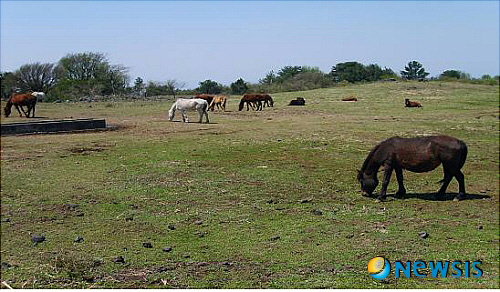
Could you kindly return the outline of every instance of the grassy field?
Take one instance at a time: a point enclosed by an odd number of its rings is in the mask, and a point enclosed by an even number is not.
[[[166,114],[171,102],[118,102],[38,104],[37,115],[46,119],[92,117],[105,119],[118,128],[111,131],[64,134],[12,136],[1,138],[1,262],[1,280],[16,288],[160,287],[167,288],[499,288],[499,148],[498,123],[499,87],[431,82],[395,82],[358,85],[302,92],[274,94],[275,106],[260,112],[237,112],[238,96],[230,96],[228,111],[210,113],[211,124],[186,123],[167,121]],[[456,180],[452,181],[445,197],[437,199],[432,195],[439,187],[443,168],[424,174],[404,173],[407,195],[404,199],[391,200],[397,186],[394,175],[389,186],[389,201],[379,203],[361,196],[356,175],[370,149],[384,139],[397,135],[407,137],[445,133],[465,141],[470,149],[464,171],[469,199],[459,202],[452,200],[458,189]],[[373,280],[367,272],[368,260],[380,255],[391,261],[482,261],[483,276],[479,278],[395,278],[393,273],[384,281]],[[287,101],[300,96],[306,99],[306,107],[287,107]],[[423,108],[413,109],[403,108],[404,98],[422,102]],[[34,246],[28,232],[45,235],[46,241]],[[358,97],[358,102],[340,102],[341,97]],[[18,117],[2,118],[2,123],[24,120]],[[421,230],[430,234],[426,240],[419,237]],[[197,115],[190,113],[191,121],[197,121]],[[84,242],[73,242],[78,235]],[[115,262],[120,255],[125,263]],[[143,247],[150,242],[153,248]]]

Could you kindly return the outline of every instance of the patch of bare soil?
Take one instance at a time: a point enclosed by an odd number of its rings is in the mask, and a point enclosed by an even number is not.
[[[73,153],[76,154],[88,155],[94,152],[101,152],[105,150],[104,148],[94,147],[75,147],[73,148],[68,149],[68,150]]]
[[[70,154],[77,155],[90,155],[90,154],[102,152],[109,149],[110,148],[115,146],[114,144],[106,143],[95,143],[91,146],[83,146],[73,147],[66,149],[68,151],[72,153]]]

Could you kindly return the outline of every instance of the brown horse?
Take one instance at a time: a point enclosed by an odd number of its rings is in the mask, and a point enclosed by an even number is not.
[[[263,106],[263,102],[269,106],[273,107],[274,103],[272,97],[268,94],[245,94],[242,98],[239,105],[239,111],[241,111],[244,107],[245,102],[247,105],[247,111],[249,110],[249,106],[253,108],[253,105],[256,105],[256,109],[257,111],[262,110]]]
[[[398,190],[394,197],[397,198],[407,194],[403,184],[403,169],[418,173],[431,171],[443,163],[444,177],[442,181],[442,185],[437,194],[444,195],[449,184],[452,178],[455,177],[459,184],[459,193],[455,199],[460,200],[465,198],[465,189],[464,176],[460,169],[462,168],[466,160],[467,154],[467,147],[464,142],[452,137],[446,136],[427,136],[429,137],[407,138],[393,137],[380,143],[370,152],[357,176],[358,181],[360,182],[363,195],[370,196],[378,185],[377,173],[380,167],[384,167],[384,175],[381,192],[378,196],[378,200],[384,200],[386,197],[386,192],[391,176],[393,170],[395,170],[398,183]]]
[[[225,112],[226,108],[226,103],[227,99],[226,96],[220,95],[216,95],[213,99],[209,106],[212,112],[213,111],[214,111],[216,105],[218,109],[223,109]]]
[[[408,99],[405,99],[405,107],[422,107],[422,105],[421,104],[417,102],[413,102]]]
[[[349,96],[351,97],[342,98],[342,101],[357,101],[357,98],[353,96]]]
[[[274,106],[274,102],[272,98],[269,94],[263,94],[264,98],[264,102],[263,104],[264,108],[265,106],[272,107]]]
[[[202,99],[206,100],[209,105],[211,104],[214,97],[214,95],[206,94],[199,94],[193,97],[194,98]]]
[[[14,105],[18,112],[21,118],[23,113],[28,118],[31,112],[33,117],[35,117],[35,108],[37,99],[41,93],[35,92],[28,93],[20,94],[13,93],[9,99],[4,109],[4,114],[7,118],[11,113],[11,109],[13,105]],[[26,112],[22,106],[27,106],[28,111]]]

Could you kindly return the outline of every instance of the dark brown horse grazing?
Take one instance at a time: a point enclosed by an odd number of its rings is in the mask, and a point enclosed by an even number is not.
[[[445,194],[447,188],[452,178],[455,177],[459,184],[459,193],[455,199],[460,200],[465,198],[465,191],[464,176],[460,169],[462,168],[466,160],[467,154],[467,147],[464,142],[452,137],[446,136],[427,136],[429,137],[407,138],[393,137],[380,143],[370,152],[357,176],[358,181],[360,182],[363,195],[370,196],[378,185],[377,173],[380,167],[384,167],[384,175],[381,192],[378,196],[378,200],[384,200],[386,196],[386,192],[391,176],[393,170],[395,170],[398,183],[398,190],[394,197],[400,197],[407,194],[403,184],[403,169],[418,173],[431,171],[441,164],[443,164],[444,176],[441,187],[438,192],[438,196]]]
[[[263,106],[266,107],[264,106],[272,107],[274,106],[274,102],[272,98],[269,94],[263,94],[264,98],[264,102]]]
[[[417,102],[413,102],[408,99],[405,99],[405,107],[422,107],[422,105],[421,104]]]
[[[272,97],[268,94],[245,94],[242,98],[239,105],[239,111],[241,111],[244,107],[245,102],[247,105],[247,111],[249,110],[249,106],[253,108],[253,105],[256,105],[256,109],[257,111],[262,110],[263,106],[263,101],[265,106],[267,103],[267,105],[273,107],[274,103]]]
[[[22,112],[28,118],[31,112],[33,118],[35,115],[35,108],[38,96],[31,93],[19,94],[13,93],[9,99],[4,109],[4,114],[7,118],[11,113],[13,104],[19,113],[20,117],[22,117]],[[26,112],[22,106],[27,106],[28,111]]]
[[[209,105],[212,103],[214,96],[215,95],[205,94],[199,94],[193,97],[196,98],[197,98],[206,100]]]
[[[264,99],[263,95],[259,94],[245,94],[241,99],[239,105],[239,111],[240,111],[244,108],[245,102],[247,106],[247,112],[249,109],[249,107],[253,107],[252,103],[256,105],[256,109],[257,111],[262,110],[262,102]]]

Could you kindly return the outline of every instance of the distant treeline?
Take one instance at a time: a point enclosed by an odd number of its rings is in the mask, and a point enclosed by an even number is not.
[[[273,92],[299,91],[338,86],[354,83],[381,81],[412,80],[431,80],[454,81],[493,85],[499,85],[499,76],[492,77],[484,74],[481,78],[472,78],[469,74],[456,70],[447,70],[438,76],[429,79],[424,67],[417,61],[410,61],[398,75],[392,69],[374,64],[365,65],[358,62],[349,62],[339,63],[332,67],[330,72],[322,72],[318,67],[302,66],[285,66],[276,72],[271,71],[256,83],[249,83],[240,78],[228,86],[224,85],[212,80],[200,81],[198,87],[193,89],[185,89],[186,83],[173,79],[162,81],[149,81],[145,83],[141,77],[135,78],[132,85],[127,66],[111,64],[104,53],[86,52],[66,55],[55,64],[47,63],[38,63],[26,64],[13,72],[0,72],[2,98],[7,98],[12,92],[41,91],[47,93],[47,100],[72,100],[93,99],[98,96],[109,96],[125,98],[140,98],[163,95],[193,95],[199,93],[220,94],[243,94],[249,92]]]

